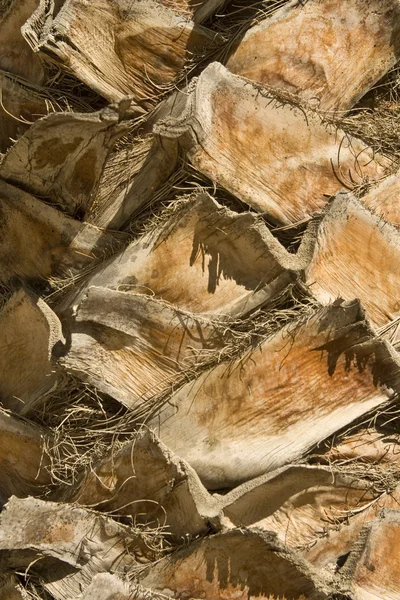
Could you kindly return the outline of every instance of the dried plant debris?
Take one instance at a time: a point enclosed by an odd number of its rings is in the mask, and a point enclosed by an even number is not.
[[[201,52],[214,41],[215,34],[198,25],[184,19],[156,0],[136,2],[101,0],[91,1],[89,5],[85,0],[66,0],[57,15],[46,14],[45,3],[42,3],[42,15],[37,14],[25,27],[24,33],[34,48],[53,60],[108,100],[114,102],[130,94],[136,103],[147,109],[156,103],[158,98],[169,89],[178,75],[183,73],[185,66],[195,52]]]
[[[366,509],[379,494],[373,490],[370,482],[326,467],[313,467],[300,465],[281,468],[276,472],[261,476],[243,484],[220,498],[225,519],[229,519],[233,526],[244,527],[252,526],[276,533],[278,539],[292,549],[304,552],[319,539],[324,537],[354,513]]]
[[[0,503],[3,505],[11,495],[26,496],[30,494],[40,494],[51,481],[49,470],[50,462],[45,449],[45,439],[44,432],[36,426],[12,416],[1,408],[0,413]]]
[[[42,83],[44,75],[40,57],[34,53],[26,41],[22,36],[21,31],[21,27],[37,8],[40,0],[12,0],[6,3],[5,10],[0,4],[0,69],[4,70],[24,78],[34,83]]]
[[[187,548],[183,549],[160,561],[140,577],[140,584],[155,591],[171,595],[175,598],[202,598],[209,600],[217,598],[247,600],[258,598],[267,598],[271,600],[311,598],[315,600],[322,600],[326,598],[327,587],[313,570],[311,566],[279,542],[273,534],[250,528],[245,530],[237,529],[216,535],[194,543]]]
[[[294,224],[307,218],[326,204],[328,197],[345,186],[352,189],[369,180],[379,179],[392,164],[388,159],[377,155],[360,140],[350,136],[332,124],[325,123],[317,113],[293,105],[293,101],[278,98],[270,91],[263,89],[244,78],[232,74],[219,63],[212,63],[202,73],[188,95],[186,108],[178,118],[165,119],[154,125],[154,130],[164,137],[177,139],[195,168],[259,212],[266,213],[272,220],[282,224]]]
[[[234,73],[261,84],[273,86],[291,93],[298,98],[315,104],[323,111],[348,111],[400,58],[400,30],[398,24],[400,16],[400,4],[398,0],[345,0],[338,3],[333,0],[322,2],[318,0],[308,0],[304,2],[293,0],[246,32],[242,39],[234,40],[232,52],[226,66]]]
[[[400,231],[372,212],[350,194],[339,193],[328,205],[320,218],[311,224],[307,235],[313,240],[314,249],[311,253],[311,259],[306,269],[306,282],[314,296],[323,304],[327,304],[339,297],[349,300],[355,297],[359,298],[372,322],[379,326],[387,325],[399,312],[398,286],[400,281],[399,277],[398,262],[400,258]]]
[[[157,540],[157,534],[149,535],[148,541],[145,534],[120,524],[111,518],[76,506],[51,502],[32,498],[20,499],[13,496],[0,514],[0,564],[2,569],[30,567],[33,571],[39,573],[44,586],[56,600],[64,600],[76,597],[87,587],[96,573],[107,572],[122,573],[146,562],[159,558],[160,554],[156,547],[151,547],[151,540]]]
[[[2,600],[27,600],[28,596],[26,595],[25,591],[15,575],[15,574],[10,572],[0,575],[0,592]]]
[[[197,535],[207,533],[212,525],[217,529],[221,527],[218,519],[220,502],[213,498],[202,485],[196,473],[188,464],[168,450],[148,428],[142,428],[133,441],[127,442],[118,450],[113,451],[94,465],[77,486],[69,491],[69,498],[84,506],[90,506],[114,515],[126,515],[132,517],[133,522],[157,529],[162,528],[170,542],[181,543]]]
[[[125,121],[130,100],[123,100],[117,105],[113,105],[96,113],[79,114],[74,112],[54,113],[37,121],[30,128],[9,150],[0,163],[0,177],[12,184],[28,192],[56,205],[71,216],[84,216],[89,209],[98,185],[106,161],[116,140],[124,134],[128,125]]]
[[[256,347],[233,361],[222,363],[205,371],[196,381],[185,384],[179,391],[175,392],[161,411],[150,423],[159,434],[163,442],[195,468],[205,485],[214,489],[230,487],[288,463],[301,456],[314,445],[375,407],[386,404],[399,387],[399,365],[396,352],[387,342],[376,338],[367,322],[358,301],[348,302],[338,301],[327,308],[317,310],[307,319],[291,322]]]
[[[102,228],[119,229],[129,224],[130,219],[154,201],[157,193],[168,181],[178,164],[179,153],[176,140],[160,140],[158,136],[149,136],[143,139],[134,140],[131,146],[113,156],[107,164],[94,201],[92,210],[88,213],[88,221]]]
[[[365,195],[361,197],[361,202],[372,211],[381,217],[386,221],[398,227],[400,226],[400,177],[396,174],[384,178],[385,179],[376,186],[371,187]]]
[[[69,217],[56,209],[19,189],[6,183],[0,179],[0,210],[2,223],[0,237],[0,280],[4,285],[16,279],[42,282],[53,275],[78,273],[83,268],[92,265],[96,258],[101,258],[119,248],[119,241],[115,236],[87,223],[82,223]]]
[[[0,312],[0,370],[1,374],[0,387],[0,400],[5,408],[10,409],[19,414],[26,414],[38,402],[57,385],[57,377],[55,371],[55,363],[51,357],[61,352],[65,342],[62,332],[61,324],[58,318],[43,300],[21,288],[8,301]]]
[[[372,471],[389,471],[392,466],[398,469],[400,474],[400,434],[395,432],[369,426],[337,436],[329,443],[329,448],[320,455],[316,455],[317,459],[324,461],[333,466],[342,465],[353,472],[358,466],[362,469],[366,476],[370,476]],[[366,468],[367,464],[371,468]]]
[[[391,509],[384,509],[376,519],[363,527],[355,544],[341,572],[345,592],[350,589],[352,597],[356,600],[369,600],[373,598],[380,598],[395,599],[400,598],[400,578],[398,561],[392,557],[393,549],[398,547],[400,532],[400,511]]]
[[[222,206],[205,192],[199,191],[191,196],[175,211],[167,213],[167,218],[156,224],[157,229],[150,231],[123,251],[102,265],[87,284],[138,293],[150,294],[176,305],[181,309],[201,313],[240,315],[250,311],[268,301],[294,280],[299,271],[300,260],[287,252],[271,234],[264,222],[252,213],[239,214]]]
[[[4,71],[0,71],[0,152],[3,153],[13,144],[13,141],[22,135],[36,119],[42,117],[48,113],[48,105],[46,102],[46,97],[35,91],[30,87],[19,82],[18,78]]]
[[[169,389],[172,384],[185,376],[185,372],[195,365],[202,351],[221,350],[225,344],[224,327],[204,318],[189,314],[150,297],[96,287],[90,287],[87,296],[77,309],[75,322],[71,324],[69,350],[61,362],[69,372],[117,400],[129,408],[134,408]]]

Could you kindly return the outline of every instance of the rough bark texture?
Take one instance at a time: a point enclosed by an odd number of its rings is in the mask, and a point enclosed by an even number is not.
[[[0,415],[0,469],[1,473],[0,484],[0,502],[2,506],[11,495],[25,496],[44,485],[49,484],[51,479],[48,469],[49,461],[45,451],[43,435],[39,428],[13,417],[1,410]]]
[[[1,96],[0,115],[0,152],[4,152],[12,145],[13,141],[22,135],[34,121],[48,113],[45,99],[26,85],[21,84],[14,75],[0,70],[0,92]]]
[[[117,243],[114,236],[92,225],[75,220],[23,191],[0,180],[0,210],[2,221],[0,233],[0,279],[2,284],[7,284],[16,278],[31,281],[40,279],[44,280],[56,274],[76,272],[83,268],[91,265],[96,258],[102,257]]]
[[[400,495],[400,394],[399,228],[400,87],[397,61],[400,47],[399,0],[0,0],[0,600],[387,600],[400,597],[397,555]]]
[[[162,393],[183,377],[186,370],[195,365],[202,350],[209,351],[224,347],[225,340],[222,328],[203,317],[196,318],[165,303],[145,296],[94,287],[90,287],[86,298],[78,307],[71,337],[69,352],[61,361],[70,372],[108,394],[129,408],[133,408]]]
[[[271,600],[287,598],[322,600],[327,597],[323,591],[324,586],[310,566],[279,543],[272,534],[251,528],[247,530],[236,529],[193,544],[190,548],[179,551],[157,564],[150,572],[139,580],[145,586],[163,593],[169,593],[178,598],[191,597],[211,600],[215,598],[238,599],[242,600],[262,597]]]

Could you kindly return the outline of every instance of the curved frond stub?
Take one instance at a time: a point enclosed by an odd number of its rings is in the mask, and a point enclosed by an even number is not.
[[[382,182],[372,188],[360,199],[363,205],[367,206],[372,211],[386,221],[400,228],[400,208],[399,204],[400,190],[400,178],[398,174],[396,174],[385,178]]]
[[[371,212],[359,201],[350,194],[341,194],[336,196],[327,207],[319,223],[312,223],[308,234],[315,242],[311,260],[306,270],[306,282],[314,296],[324,305],[339,297],[349,300],[355,297],[359,298],[372,322],[379,326],[387,325],[400,311],[399,296],[400,273],[398,266],[400,259],[400,233],[398,229],[385,221],[379,216]]]
[[[225,341],[221,330],[207,319],[186,313],[167,304],[149,297],[104,288],[90,287],[86,299],[78,306],[76,320],[71,326],[71,346],[62,363],[68,371],[111,396],[129,408],[138,407],[147,400],[159,395],[184,376],[185,371],[196,364],[197,355],[203,349],[223,348]]]
[[[57,380],[52,359],[53,350],[64,343],[60,321],[43,300],[21,289],[13,295],[0,312],[0,370],[2,374],[0,382],[0,400],[5,407],[19,414],[25,414],[56,385]]]
[[[194,167],[259,212],[265,213],[277,223],[292,224],[307,218],[325,205],[329,196],[337,192],[345,185],[352,189],[366,180],[375,180],[382,176],[391,163],[388,159],[376,156],[364,143],[331,125],[327,125],[317,113],[299,108],[285,100],[279,100],[270,91],[263,89],[244,78],[234,75],[218,63],[212,63],[201,74],[188,98],[186,107],[179,118],[165,119],[153,127],[161,136],[177,138]]]
[[[358,301],[346,303],[339,301],[327,308],[315,311],[309,320],[290,323],[260,345],[257,349],[230,363],[223,363],[207,371],[172,395],[168,405],[151,422],[164,443],[193,466],[207,487],[215,489],[229,487],[277,468],[300,457],[314,445],[375,407],[386,403],[399,388],[399,364],[396,353],[387,343],[376,338],[365,320]]]
[[[220,498],[224,516],[228,518],[234,526],[241,527],[251,526],[274,532],[282,543],[303,553],[320,538],[326,537],[331,529],[337,529],[338,524],[346,521],[353,511],[360,511],[374,500],[378,494],[374,494],[369,481],[347,476],[327,467],[314,467],[297,465],[283,468],[245,483]]]
[[[37,50],[48,56],[109,101],[119,101],[123,96],[131,95],[136,103],[145,107],[154,105],[158,97],[168,89],[193,53],[202,50],[213,41],[214,33],[184,19],[155,0],[137,2],[94,0],[88,3],[83,0],[67,0],[55,18],[48,17],[52,23],[51,29],[43,25],[42,31],[30,33],[29,26],[25,29],[25,36],[38,39]],[[36,21],[35,26],[41,25]]]
[[[289,92],[306,101],[311,102],[324,111],[348,111],[400,58],[400,2],[396,0],[341,0],[339,4],[334,0],[325,1],[309,0],[303,3],[293,0],[274,14],[249,30],[242,40],[238,41],[226,65],[232,72],[264,85],[269,85]]]
[[[152,294],[185,310],[197,313],[222,314],[243,314],[262,304],[284,289],[300,270],[300,262],[280,245],[265,225],[256,215],[249,213],[238,214],[220,205],[205,192],[198,192],[189,198],[183,207],[154,231],[148,233],[121,253],[109,260],[91,279],[88,285],[107,287],[135,293]]]
[[[119,524],[111,518],[76,506],[72,510],[70,505],[31,498],[21,499],[13,496],[4,508],[0,517],[0,564],[2,569],[11,568],[26,568],[40,558],[34,570],[39,569],[44,587],[56,598],[66,599],[79,596],[89,584],[93,576],[99,572],[128,570],[136,564],[137,557],[155,557],[134,529]]]
[[[45,451],[43,433],[37,426],[18,419],[0,409],[0,502],[2,506],[11,495],[26,496],[42,490],[42,486],[48,485],[51,480],[49,469],[49,461]]]
[[[125,110],[123,106],[111,106],[96,113],[87,114],[69,113],[54,113],[35,122],[30,128],[9,150],[0,164],[0,177],[12,184],[61,207],[64,211],[72,216],[85,214],[89,209],[98,185],[106,160],[116,141],[126,130],[127,125],[123,123]],[[125,100],[120,105],[130,103]]]
[[[5,284],[15,279],[30,280],[34,281],[47,279],[53,275],[78,272],[81,268],[91,264],[98,257],[100,257],[115,244],[115,237],[110,233],[105,232],[92,225],[75,220],[23,191],[0,180],[0,213],[2,226],[0,233],[0,281]]]
[[[327,588],[309,564],[280,544],[273,534],[250,528],[248,529],[237,529],[206,538],[159,561],[148,573],[140,577],[141,584],[157,592],[172,591],[173,596],[179,598],[187,597],[211,600],[218,598],[249,600],[264,598],[271,600],[279,600],[293,598],[313,598],[313,600],[325,600]]]
[[[180,543],[186,542],[188,538],[207,532],[210,519],[217,521],[220,503],[213,498],[202,485],[193,469],[181,459],[168,450],[148,428],[143,428],[133,442],[128,442],[118,451],[111,451],[109,456],[98,462],[84,478],[70,497],[81,505],[88,505],[118,515],[130,515],[136,522],[156,529],[161,527],[165,529],[169,540]]]
[[[376,519],[363,527],[355,544],[341,572],[344,590],[350,589],[353,597],[359,600],[368,600],[372,598],[391,598],[395,599],[400,597],[400,582],[399,563],[393,555],[393,550],[398,547],[400,539],[400,511],[391,509],[384,509]]]

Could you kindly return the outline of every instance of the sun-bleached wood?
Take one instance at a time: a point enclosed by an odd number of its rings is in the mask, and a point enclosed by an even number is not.
[[[198,313],[227,314],[243,314],[266,302],[286,287],[299,271],[299,260],[283,248],[257,215],[246,213],[239,214],[221,205],[205,192],[199,192],[188,198],[178,212],[174,213],[154,230],[145,235],[126,249],[102,265],[90,280],[88,285],[107,287],[124,291],[153,295],[157,298],[161,298],[182,309]]]
[[[243,484],[220,498],[225,518],[229,519],[234,526],[241,527],[251,526],[274,532],[282,543],[293,549],[303,552],[309,546],[313,546],[318,539],[326,536],[328,531],[335,528],[338,522],[343,522],[346,518],[368,506],[379,495],[371,490],[370,481],[359,479],[355,482],[354,477],[339,473],[327,467],[299,466],[283,467],[276,472],[261,476]]]
[[[94,0],[89,3],[84,0],[66,0],[56,16],[46,13],[45,5],[25,27],[24,33],[34,48],[58,63],[109,101],[116,101],[127,95],[131,95],[136,103],[146,107],[155,104],[155,98],[172,84],[194,52],[200,52],[213,41],[215,34],[202,27],[184,19],[157,0],[129,1]]]
[[[253,27],[235,44],[226,66],[233,72],[259,83],[282,89],[305,101],[311,102],[323,111],[347,111],[398,61],[400,54],[400,2],[396,0],[343,0],[339,3],[335,0],[308,0],[304,3],[291,0],[271,17],[265,19]]]
[[[131,528],[120,524],[110,517],[76,506],[71,510],[71,505],[40,500],[30,497],[23,499],[12,496],[0,515],[0,565],[3,570],[7,568],[25,568],[40,557],[40,572],[44,586],[56,600],[64,600],[75,597],[82,593],[90,583],[92,577],[99,572],[119,572],[133,567],[141,557],[151,559],[153,555],[152,551],[146,548],[144,540]]]
[[[339,297],[349,300],[355,297],[359,298],[372,322],[378,326],[386,325],[400,313],[398,289],[400,282],[400,273],[398,267],[400,256],[400,231],[367,209],[363,204],[350,194],[340,193],[327,206],[322,217],[311,223],[305,243],[313,240],[313,248],[310,261],[306,269],[305,280],[313,295],[323,304],[328,304]]]
[[[187,537],[206,533],[212,520],[217,527],[220,503],[212,497],[202,485],[196,473],[188,464],[168,450],[148,428],[143,428],[138,434],[133,442],[127,442],[119,451],[111,451],[109,456],[95,464],[68,498],[81,505],[89,505],[101,511],[111,511],[115,514],[130,515],[136,523],[141,523],[154,528],[165,526],[170,541],[181,543],[186,541]]]
[[[114,229],[119,229],[128,224],[134,214],[144,208],[154,199],[154,195],[168,180],[178,162],[178,145],[176,140],[160,140],[158,136],[152,136],[140,141],[123,151],[116,154],[107,162],[92,209],[88,212],[88,221],[100,227]]]
[[[400,226],[400,176],[396,174],[387,177],[377,185],[372,187],[361,199],[361,202],[371,210],[388,222],[398,227]]]
[[[355,544],[341,572],[341,576],[345,589],[351,589],[353,600],[376,600],[383,599],[398,600],[400,596],[400,582],[399,563],[393,556],[393,549],[398,547],[400,536],[400,511],[391,509],[384,509],[376,519],[363,527]]]
[[[247,79],[234,75],[216,61],[205,69],[188,92],[186,106],[179,117],[165,118],[155,124],[154,131],[165,137],[177,139],[195,168],[259,212],[265,213],[273,220],[282,224],[295,223],[307,218],[325,205],[329,197],[346,185],[352,188],[363,181],[379,179],[391,164],[389,160],[377,155],[360,140],[345,133],[334,125],[325,123],[317,113],[296,107],[289,101],[279,99],[270,91],[261,89]]]
[[[141,405],[146,401],[166,391],[185,376],[185,372],[201,359],[201,352],[222,349],[226,341],[222,327],[201,316],[188,314],[166,303],[147,296],[90,286],[87,296],[76,309],[76,321],[70,325],[71,338],[69,351],[61,360],[62,365],[71,373],[132,409]]]
[[[398,485],[394,490],[380,495],[375,501],[372,501],[370,505],[355,511],[353,515],[348,515],[344,521],[331,528],[326,531],[326,535],[315,540],[315,544],[303,553],[304,557],[316,567],[321,568],[327,567],[332,568],[336,567],[338,559],[345,556],[352,550],[363,527],[377,518],[384,509],[398,509],[400,500],[400,488]]]
[[[358,301],[349,302],[339,301],[324,309],[317,310],[305,320],[295,320],[264,341],[259,347],[232,361],[209,369],[174,393],[159,415],[150,422],[164,443],[185,460],[196,470],[206,487],[215,489],[233,486],[297,459],[314,445],[370,410],[387,402],[400,383],[397,353],[387,342],[374,337]]]

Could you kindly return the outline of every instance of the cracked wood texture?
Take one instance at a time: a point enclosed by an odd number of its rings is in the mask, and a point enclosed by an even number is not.
[[[400,282],[398,265],[400,258],[400,234],[399,229],[382,220],[380,216],[370,212],[363,204],[351,195],[341,193],[328,205],[321,220],[311,224],[309,233],[314,245],[311,260],[306,269],[306,282],[314,296],[323,304],[328,304],[339,297],[349,300],[355,297],[359,298],[366,310],[372,322],[379,326],[387,325],[400,311],[399,299],[397,290]]]
[[[396,0],[333,0],[308,0],[304,3],[292,0],[274,14],[247,31],[243,38],[234,42],[234,49],[226,65],[234,73],[261,84],[284,90],[324,111],[348,111],[380,79],[395,65],[400,56],[400,2]]]
[[[352,515],[349,515],[342,523],[338,523],[336,527],[332,528],[327,531],[327,535],[318,539],[315,544],[304,553],[304,557],[317,568],[323,568],[333,564],[337,564],[341,557],[345,557],[353,548],[362,529],[377,518],[384,509],[398,509],[400,498],[400,489],[398,485],[393,491],[381,494],[370,506],[366,506],[365,510],[357,511]]]
[[[357,301],[346,303],[341,301],[326,309],[318,310],[305,322],[292,323],[284,327],[253,350],[229,363],[222,363],[204,372],[193,382],[189,382],[171,396],[169,403],[150,423],[159,433],[162,441],[195,468],[206,487],[215,489],[230,487],[299,458],[314,445],[363,414],[388,401],[393,389],[397,389],[399,384],[399,364],[395,353],[386,342],[375,338]]]
[[[150,0],[135,2],[104,0],[94,0],[88,3],[84,0],[67,0],[52,21],[51,31],[46,31],[45,18],[41,19],[43,29],[39,34],[34,29],[40,25],[39,19],[26,28],[25,35],[38,40],[36,49],[49,56],[109,101],[117,101],[129,94],[136,103],[149,107],[153,104],[160,89],[166,89],[183,70],[186,62],[194,52],[200,52],[213,41],[214,34],[199,25],[186,21],[158,1]]]
[[[205,192],[199,192],[188,198],[181,208],[175,212],[155,230],[145,235],[122,252],[105,263],[91,279],[89,285],[106,287],[123,291],[153,295],[183,309],[197,313],[224,314],[242,314],[267,301],[284,289],[291,279],[291,272],[298,271],[298,261],[281,246],[261,220],[251,213],[238,214],[219,204]]]
[[[76,506],[72,511],[70,505],[41,500],[30,497],[23,499],[12,496],[0,515],[0,568],[26,568],[31,562],[40,558],[40,571],[47,589],[56,600],[64,600],[72,598],[82,593],[96,573],[107,571],[120,571],[131,568],[140,560],[150,560],[152,555],[142,538],[126,526],[119,524],[111,518]]]
[[[371,600],[383,598],[390,600],[396,600],[400,598],[400,575],[398,561],[393,559],[392,554],[393,549],[398,547],[400,535],[400,511],[391,509],[383,509],[377,519],[364,526],[352,551],[342,570],[342,574],[345,580],[345,587],[350,586],[354,600]]]
[[[303,554],[320,539],[326,537],[330,530],[337,528],[337,524],[344,521],[355,512],[359,512],[369,506],[378,495],[372,491],[370,483],[366,480],[354,480],[353,476],[337,473],[326,467],[293,466],[280,469],[276,472],[256,478],[239,486],[221,498],[224,516],[228,518],[234,526],[241,527],[251,526],[274,532],[282,543]]]
[[[361,202],[371,210],[386,221],[398,227],[400,226],[400,205],[399,201],[400,195],[400,178],[397,174],[386,177],[379,185],[374,186],[361,198]]]
[[[166,137],[178,138],[190,161],[196,169],[258,211],[263,213],[279,224],[292,224],[307,218],[325,205],[329,196],[339,191],[344,185],[352,187],[366,180],[379,179],[391,164],[388,159],[377,155],[360,140],[345,133],[332,124],[324,123],[321,116],[314,112],[299,108],[241,77],[234,75],[218,63],[212,63],[202,72],[188,98],[186,106],[179,118],[163,119],[155,125],[154,130]]]

